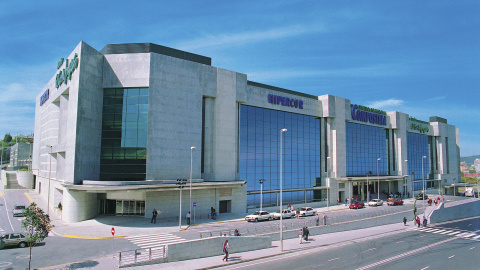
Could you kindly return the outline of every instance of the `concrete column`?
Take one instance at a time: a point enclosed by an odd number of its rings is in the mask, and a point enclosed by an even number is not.
[[[97,212],[97,198],[96,193],[88,193],[84,191],[79,191],[64,189],[63,194],[63,202],[62,219],[67,222],[79,222],[85,220],[90,219],[96,216]]]

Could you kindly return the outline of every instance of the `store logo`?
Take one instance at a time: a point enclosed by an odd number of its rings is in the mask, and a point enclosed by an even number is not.
[[[42,106],[49,98],[49,89],[47,89],[42,95],[40,98],[40,106]]]
[[[429,128],[428,126],[424,126],[424,125],[411,122],[410,125],[410,129],[413,130],[417,130],[421,133],[425,133],[429,132]]]
[[[71,80],[72,73],[77,69],[79,61],[78,55],[76,52],[75,55],[73,59],[72,58],[70,64],[68,58],[66,61],[65,68],[62,70],[56,75],[55,86],[58,89],[63,83],[67,84],[68,80]],[[63,63],[63,59],[61,59],[57,66],[57,70]]]
[[[268,103],[279,105],[281,104],[283,106],[292,107],[296,108],[303,109],[303,102],[302,100],[292,99],[280,96],[269,94],[268,95]]]
[[[352,105],[351,113],[352,119],[357,121],[368,122],[372,124],[385,125],[386,125],[386,115],[381,115],[386,112],[384,112],[380,110],[373,109],[355,104],[356,105]]]

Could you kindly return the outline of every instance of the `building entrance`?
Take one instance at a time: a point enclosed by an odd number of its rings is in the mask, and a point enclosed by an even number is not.
[[[145,215],[145,201],[123,200],[118,200],[100,199],[98,204],[99,208],[98,210],[99,214],[115,215],[119,216],[134,215],[141,215],[139,216]]]

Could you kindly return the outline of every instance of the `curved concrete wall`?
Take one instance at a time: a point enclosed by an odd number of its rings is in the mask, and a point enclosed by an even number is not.
[[[17,181],[20,186],[30,189],[34,188],[33,185],[33,176],[32,172],[28,171],[17,171]]]

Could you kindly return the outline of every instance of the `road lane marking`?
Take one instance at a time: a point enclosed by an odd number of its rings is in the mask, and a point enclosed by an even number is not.
[[[447,258],[450,259],[456,256],[454,255],[451,256]]]
[[[328,260],[329,262],[334,261],[340,259],[340,257],[339,257],[337,258],[336,258]]]
[[[471,247],[470,250],[474,249],[476,247]]]
[[[478,235],[476,236],[471,238],[476,239],[480,238],[480,235]]]
[[[395,243],[401,243],[405,241],[399,241]]]
[[[10,225],[13,233],[14,231],[14,229],[10,219],[8,208],[6,200],[6,192],[4,197],[3,195],[5,210],[6,208],[6,214]]]
[[[429,266],[425,267],[420,270],[424,270],[429,268]]]
[[[451,238],[436,243],[419,248],[414,250],[397,255],[380,261],[360,268],[357,268],[357,270],[363,270],[372,268],[377,267],[384,264],[389,263],[394,261],[414,254],[423,251],[427,250],[435,246],[443,244],[458,239],[456,238]],[[422,269],[426,269],[430,266],[426,266],[428,267]]]

